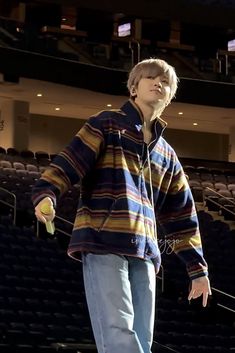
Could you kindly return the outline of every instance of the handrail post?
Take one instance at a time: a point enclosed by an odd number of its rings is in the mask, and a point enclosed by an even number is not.
[[[225,54],[225,75],[228,76],[228,56],[229,55]]]
[[[222,70],[221,59],[219,58],[219,54],[217,50],[216,57],[216,73],[217,73],[221,74],[222,72]]]
[[[130,39],[129,44],[129,48],[131,51],[131,61],[132,67],[137,63],[140,61],[140,51],[141,47],[139,41],[135,39],[131,38],[133,39]],[[137,62],[135,62],[135,51],[133,45],[134,44],[138,45],[137,46]]]
[[[16,196],[15,194],[4,188],[0,187],[0,191],[1,190],[6,193],[12,196],[14,200],[13,205],[5,201],[1,200],[0,201],[2,203],[10,207],[11,208],[13,208],[13,224],[16,225],[16,202],[17,204]]]
[[[132,46],[132,42],[130,39],[129,44],[129,48],[131,51],[131,65],[133,68],[134,64],[134,50]]]
[[[163,294],[164,290],[164,268],[161,264],[160,266],[161,270],[161,276],[157,274],[157,276],[156,277],[161,280],[161,291]]]

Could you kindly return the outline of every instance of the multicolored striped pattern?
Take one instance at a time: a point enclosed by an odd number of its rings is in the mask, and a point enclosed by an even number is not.
[[[44,197],[50,196],[56,205],[56,199],[72,185],[80,182],[81,190],[78,209],[68,253],[71,257],[78,258],[80,252],[113,253],[134,256],[144,259],[151,259],[155,262],[157,272],[161,262],[161,258],[157,238],[155,216],[165,235],[170,241],[172,248],[185,263],[190,277],[195,278],[207,274],[207,266],[203,256],[196,212],[192,196],[183,170],[174,151],[161,135],[166,125],[161,119],[156,120],[153,127],[153,139],[148,146],[144,143],[142,129],[143,122],[140,112],[132,101],[127,101],[120,110],[102,112],[88,120],[69,145],[59,154],[34,187],[32,200],[35,205]]]

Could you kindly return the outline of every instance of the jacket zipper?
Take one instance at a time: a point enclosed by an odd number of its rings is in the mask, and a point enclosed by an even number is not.
[[[157,139],[152,141],[148,144],[146,144],[147,146],[147,157],[145,161],[143,163],[144,151],[145,146],[143,142],[142,147],[142,154],[140,163],[140,167],[139,171],[140,171],[139,175],[141,175],[142,174],[144,178],[144,176],[143,172],[146,162],[148,162],[149,166],[149,173],[151,173],[151,163],[149,149],[150,147],[153,143],[158,141],[158,137]],[[154,234],[153,237],[156,241],[157,239],[157,228],[155,215],[153,197],[153,192],[152,179],[150,174],[150,182],[151,198],[150,202],[151,204],[154,216],[153,225],[153,230]],[[155,131],[156,133],[156,129],[155,127]]]

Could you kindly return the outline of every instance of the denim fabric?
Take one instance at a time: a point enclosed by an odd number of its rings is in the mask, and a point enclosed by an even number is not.
[[[101,255],[99,254],[88,253],[83,255],[83,270],[85,289],[90,316],[94,335],[97,347],[99,353],[150,353],[153,336],[156,279],[154,265],[150,260],[144,260],[133,257],[110,254]]]

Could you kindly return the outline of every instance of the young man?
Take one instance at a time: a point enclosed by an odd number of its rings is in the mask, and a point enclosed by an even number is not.
[[[155,280],[161,261],[157,238],[156,219],[177,255],[184,261],[191,280],[191,289],[188,300],[203,295],[203,306],[206,306],[208,295],[211,294],[206,262],[203,257],[198,222],[193,199],[183,170],[174,151],[162,137],[162,133],[167,124],[159,117],[174,96],[177,88],[177,77],[173,68],[164,61],[157,59],[149,59],[138,63],[130,72],[128,82],[130,98],[119,110],[102,112],[90,118],[67,147],[59,154],[34,187],[33,196],[36,217],[43,222],[52,221],[55,215],[56,199],[72,185],[80,182],[81,190],[77,213],[68,253],[73,258],[82,258],[85,289],[94,335],[99,353],[150,353],[153,336],[155,297]],[[49,216],[42,213],[42,206],[46,204],[53,206],[52,212]]]

